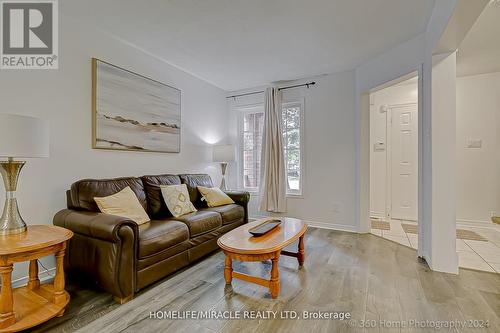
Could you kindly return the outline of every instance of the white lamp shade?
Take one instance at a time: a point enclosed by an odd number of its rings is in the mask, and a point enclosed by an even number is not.
[[[0,114],[0,157],[25,158],[32,158],[37,157],[41,158],[49,156],[49,126],[47,121],[33,117],[9,114]]]
[[[235,160],[235,146],[233,145],[216,145],[218,146],[213,146],[213,161],[216,162],[230,162]]]

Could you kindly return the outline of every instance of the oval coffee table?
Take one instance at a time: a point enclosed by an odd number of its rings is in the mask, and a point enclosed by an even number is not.
[[[268,287],[272,298],[276,298],[279,294],[280,288],[278,265],[280,254],[296,257],[300,266],[303,265],[305,256],[304,249],[304,235],[307,229],[307,225],[303,221],[293,218],[278,218],[282,221],[281,225],[272,230],[263,236],[255,237],[250,234],[248,230],[272,218],[267,218],[254,221],[241,226],[227,233],[218,239],[218,244],[222,249],[226,257],[224,275],[226,283],[230,284],[233,278],[239,279],[249,282]],[[269,280],[233,271],[232,268],[232,260],[247,261],[263,261],[272,259],[271,279]],[[298,252],[290,252],[282,249],[294,241],[299,239]]]

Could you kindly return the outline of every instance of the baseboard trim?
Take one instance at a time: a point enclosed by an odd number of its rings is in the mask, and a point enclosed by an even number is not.
[[[357,227],[352,225],[346,225],[329,223],[310,220],[302,219],[304,222],[308,224],[308,226],[323,229],[324,229],[349,232],[354,233],[358,233]],[[253,215],[249,217],[255,219],[275,217],[278,218],[281,216],[275,216],[257,215]]]
[[[316,228],[332,230],[348,232],[354,233],[358,233],[356,226],[349,225],[335,224],[328,223],[315,221],[307,220],[302,220],[305,222],[310,226]]]
[[[377,212],[371,211],[370,213],[370,217],[373,218],[381,219],[385,218],[385,213],[381,212]]]
[[[496,230],[500,232],[500,225],[496,224],[491,221],[469,220],[461,219],[457,219],[456,222],[456,226],[459,227],[469,227],[487,229],[492,229]]]
[[[45,270],[39,271],[39,278],[41,283],[46,282],[54,278],[55,273],[56,269],[55,267]],[[16,279],[12,281],[12,288],[17,288],[23,286],[27,284],[29,280],[29,276],[23,276],[23,277]]]
[[[437,264],[431,260],[429,256],[425,256],[424,258],[426,261],[430,269],[434,271],[458,275],[459,271],[458,255],[456,251],[455,251],[451,258],[448,258],[444,261],[442,261],[438,264]]]

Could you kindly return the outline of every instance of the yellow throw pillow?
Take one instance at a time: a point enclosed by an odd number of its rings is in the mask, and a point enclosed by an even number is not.
[[[206,200],[209,207],[216,207],[229,204],[233,204],[234,202],[231,198],[220,189],[218,188],[211,188],[200,186],[197,187],[200,192],[205,200]]]
[[[193,204],[191,203],[188,191],[186,184],[182,184],[180,185],[161,185],[160,187],[164,201],[172,215],[175,217],[177,217],[193,212],[197,211]]]
[[[126,188],[112,195],[105,197],[93,197],[96,203],[102,213],[120,216],[128,218],[134,221],[139,225],[143,224],[150,221],[149,217],[135,194],[128,185]]]

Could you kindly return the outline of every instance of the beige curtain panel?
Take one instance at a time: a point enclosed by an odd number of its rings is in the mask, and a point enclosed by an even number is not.
[[[261,197],[260,210],[272,212],[286,212],[286,173],[282,132],[281,92],[276,88],[270,87],[265,89],[265,114],[262,143],[261,168]]]

